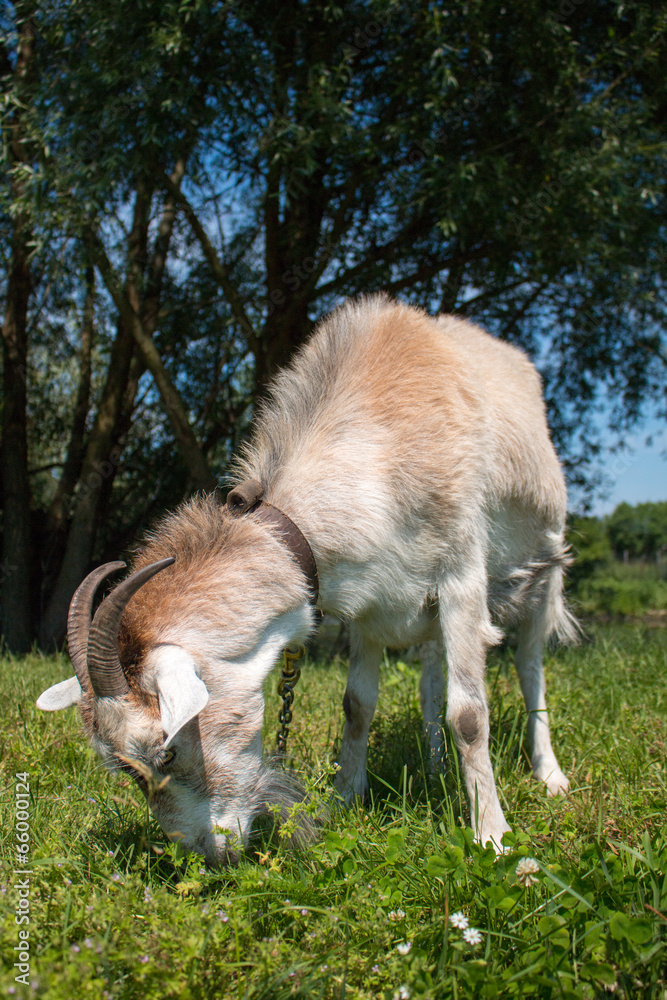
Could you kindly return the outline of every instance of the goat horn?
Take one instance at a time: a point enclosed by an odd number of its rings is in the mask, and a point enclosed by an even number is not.
[[[121,582],[102,603],[96,613],[91,626],[88,640],[87,665],[91,683],[96,697],[118,697],[128,692],[129,688],[119,660],[117,640],[121,617],[130,598],[153,576],[175,562],[173,556],[145,566]]]
[[[92,615],[92,608],[95,594],[101,582],[111,574],[126,567],[124,561],[108,562],[89,573],[77,589],[70,603],[67,624],[67,633],[69,653],[77,678],[85,694],[90,688],[91,684],[87,664],[87,647]]]

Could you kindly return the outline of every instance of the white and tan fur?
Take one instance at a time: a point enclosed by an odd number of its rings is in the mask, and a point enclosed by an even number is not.
[[[377,701],[382,649],[427,642],[421,686],[423,717],[435,759],[442,758],[443,644],[447,660],[447,718],[461,756],[477,838],[500,847],[507,825],[497,795],[488,749],[489,719],[484,682],[486,650],[500,639],[504,622],[520,626],[517,666],[529,716],[533,771],[553,795],[569,787],[552,750],[544,696],[542,648],[551,632],[570,640],[575,630],[562,598],[566,496],[563,474],[549,438],[539,376],[523,353],[455,317],[430,318],[422,312],[377,296],[350,302],[324,319],[290,366],[277,375],[266,403],[260,408],[251,442],[236,467],[234,480],[259,479],[266,500],[287,514],[308,538],[319,569],[321,608],[350,622],[351,654],[337,786],[346,799],[365,793],[368,734]],[[246,841],[253,817],[273,803],[287,807],[298,795],[261,759],[262,685],[284,644],[305,639],[315,624],[304,577],[282,542],[252,513],[235,518],[212,497],[198,497],[167,517],[140,551],[134,569],[173,554],[177,562],[144,585],[127,604],[119,639],[120,659],[132,690],[126,696],[83,705],[84,724],[111,767],[123,756],[142,759],[156,775],[171,775],[151,803],[165,830],[213,859],[228,859],[234,834]],[[182,678],[182,717],[178,687],[171,707],[161,677]],[[168,768],[160,762],[166,747],[176,754]]]

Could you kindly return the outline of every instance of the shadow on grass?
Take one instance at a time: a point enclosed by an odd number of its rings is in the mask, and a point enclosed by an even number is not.
[[[394,711],[377,713],[371,728],[368,759],[369,791],[366,807],[369,811],[394,813],[406,802],[412,810],[426,807],[435,816],[449,819],[454,825],[469,821],[469,809],[464,781],[460,772],[458,754],[446,726],[444,732],[446,770],[442,773],[430,766],[429,747],[423,733],[421,711],[412,700]],[[179,859],[155,820],[146,811],[144,821],[138,820],[136,808],[122,802],[110,805],[107,822],[88,832],[87,838],[91,851],[112,852],[118,863],[148,879],[157,876],[161,882],[174,885],[181,880],[188,863],[185,854]],[[529,756],[526,740],[526,716],[507,682],[512,661],[500,655],[490,667],[491,755],[501,782],[514,785],[517,776],[530,774]],[[274,853],[286,844],[273,817],[261,816],[256,821],[243,859],[257,864],[267,852]],[[335,791],[330,787],[331,813],[324,820],[315,835],[316,840],[336,818]],[[295,769],[298,777],[313,780],[312,767],[303,764]],[[329,792],[319,782],[319,789],[323,803],[327,804]],[[220,869],[220,878],[225,879],[225,871]]]

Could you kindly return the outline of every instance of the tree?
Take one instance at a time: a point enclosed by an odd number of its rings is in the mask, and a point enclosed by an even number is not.
[[[667,552],[667,501],[657,503],[643,503],[633,506],[626,503],[619,504],[607,520],[607,532],[616,558],[626,561],[630,559],[655,559]]]
[[[120,0],[34,5],[34,48],[40,69],[22,103],[23,126],[31,130],[29,183],[8,193],[5,220],[31,219],[32,259],[43,293],[31,331],[35,390],[27,398],[28,463],[10,443],[11,456],[31,472],[33,546],[45,555],[31,589],[42,594],[42,642],[59,642],[69,595],[92,561],[117,555],[151,517],[195,487],[211,488],[246,428],[255,398],[308,335],[315,319],[346,296],[383,288],[433,310],[455,310],[528,349],[543,372],[554,433],[573,480],[590,477],[587,463],[596,452],[600,406],[612,406],[612,423],[620,437],[652,405],[665,409],[664,199],[659,184],[667,105],[664,73],[666,5],[569,2],[546,10],[534,0],[508,5],[480,0],[442,7],[388,0],[290,2],[271,9],[257,0],[143,0],[139,5]],[[22,5],[15,3],[7,38],[18,39]],[[4,77],[15,79],[16,62],[7,56]]]
[[[11,220],[11,246],[2,334],[3,366],[2,463],[3,551],[0,579],[2,607],[2,634],[9,651],[22,654],[30,648],[32,634],[30,580],[31,535],[30,528],[30,488],[27,457],[27,393],[28,307],[33,285],[30,265],[31,223],[29,212],[19,207]],[[31,92],[35,82],[34,23],[34,3],[17,4],[17,44],[13,62],[6,47],[0,47],[1,74],[11,81],[7,95],[10,110],[3,131],[9,170],[11,199],[18,204],[24,192],[30,154],[30,134],[26,124],[26,108],[31,106]]]

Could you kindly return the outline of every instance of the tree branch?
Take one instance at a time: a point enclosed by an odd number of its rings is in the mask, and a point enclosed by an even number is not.
[[[246,312],[240,296],[231,279],[227,265],[219,257],[209,238],[197,216],[194,208],[180,189],[168,175],[163,173],[158,175],[159,182],[171,195],[176,203],[183,211],[199,243],[213,273],[215,279],[223,290],[234,316],[247,338],[250,345],[254,347],[257,338],[254,328]]]
[[[154,341],[146,332],[140,318],[132,307],[126,294],[118,282],[101,240],[97,234],[89,230],[87,234],[87,241],[92,259],[98,269],[122,319],[131,331],[146,366],[151,372],[159,391],[176,440],[182,453],[196,489],[213,490],[217,484],[217,479],[209,469],[193,431],[179,394],[166,370]]]

